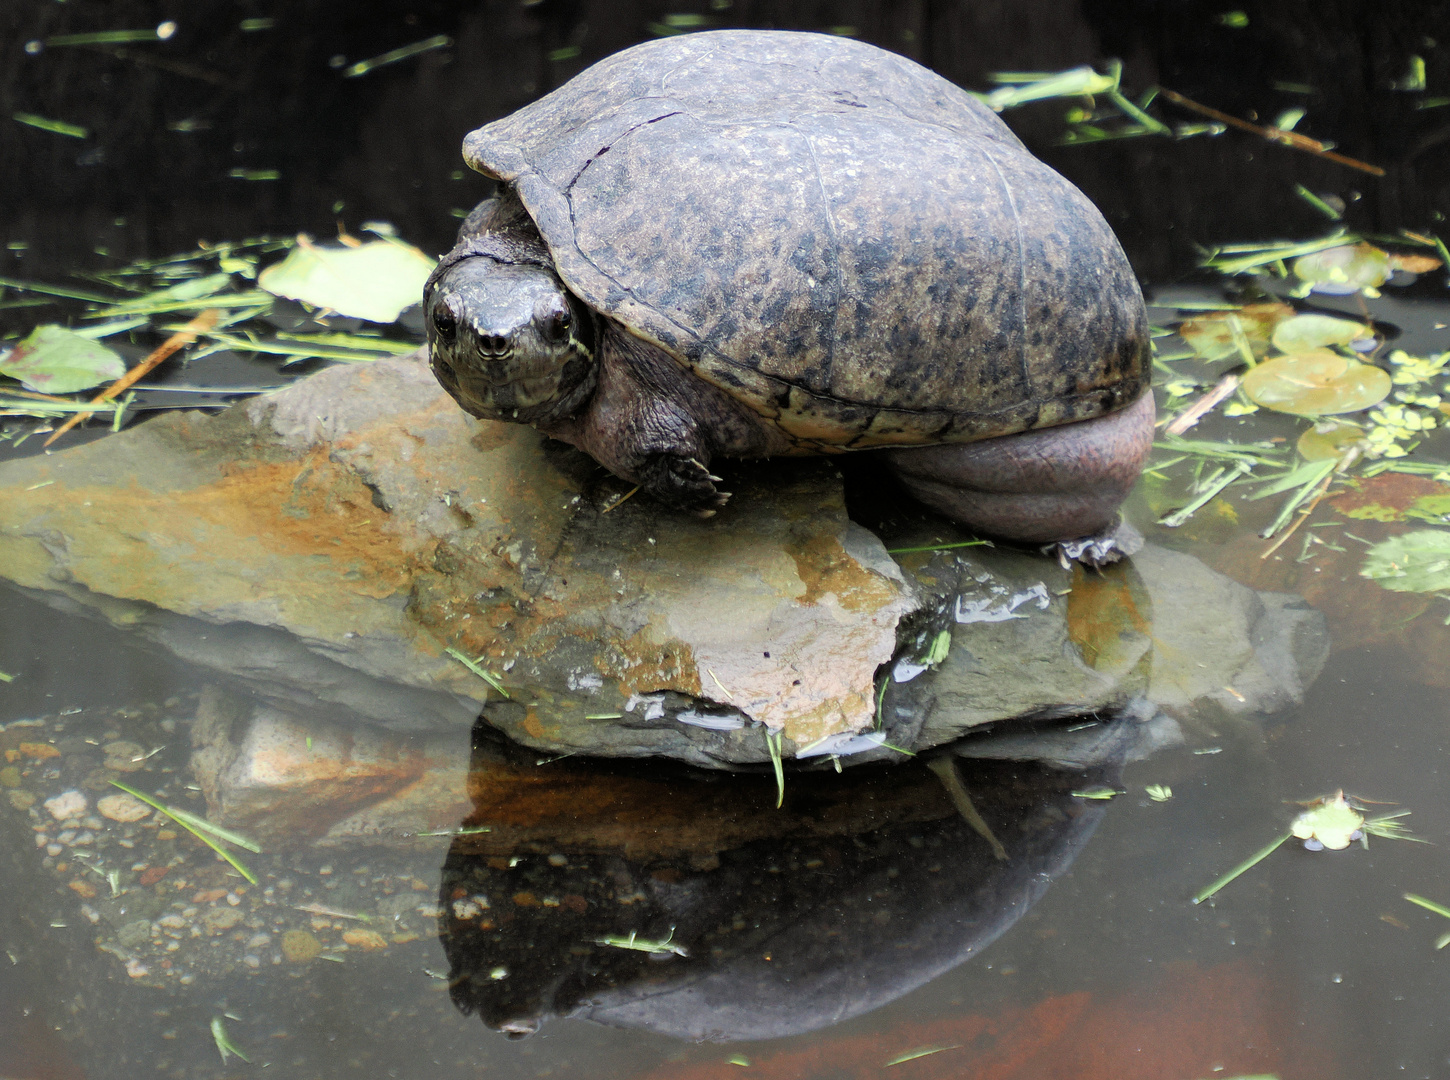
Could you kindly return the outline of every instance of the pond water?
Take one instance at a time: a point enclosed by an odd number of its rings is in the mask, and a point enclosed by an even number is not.
[[[1218,245],[1318,241],[1341,227],[1402,256],[1440,257],[1426,238],[1450,237],[1450,76],[1442,14],[1414,5],[1162,5],[1101,0],[934,4],[633,3],[629,0],[308,5],[15,0],[0,17],[9,126],[0,131],[0,325],[8,345],[43,321],[84,325],[85,299],[32,290],[35,282],[115,296],[125,267],[183,252],[178,273],[134,277],[151,288],[217,269],[195,245],[392,224],[398,236],[436,254],[487,185],[458,164],[462,134],[558,86],[596,59],[648,37],[707,27],[776,27],[839,32],[904,52],[970,89],[990,90],[992,71],[1054,71],[1121,58],[1125,94],[1160,85],[1246,121],[1300,131],[1317,153],[1241,131],[1100,139],[1134,121],[1074,96],[1003,113],[1033,150],[1087,191],[1119,233],[1150,298],[1160,416],[1177,416],[1250,358],[1262,366],[1289,305],[1360,325],[1345,349],[1394,377],[1401,413],[1351,414],[1360,427],[1319,465],[1296,448],[1315,422],[1235,395],[1162,444],[1124,511],[1151,545],[1140,566],[1075,577],[1044,559],[999,619],[1013,634],[1062,619],[1062,638],[1134,700],[1125,717],[1090,700],[1063,700],[1055,720],[929,762],[871,747],[868,764],[775,773],[767,759],[736,773],[557,754],[512,743],[487,722],[359,734],[344,710],[276,714],[260,637],[233,651],[58,576],[45,585],[1,532],[0,641],[0,1078],[422,1077],[1141,1078],[1443,1076],[1450,1072],[1450,956],[1436,947],[1450,926],[1449,589],[1440,539],[1406,554],[1402,534],[1450,536],[1450,440],[1442,426],[1450,320],[1445,267],[1408,262],[1370,291],[1297,294],[1291,251],[1256,278],[1198,268]],[[330,364],[249,351],[231,346],[147,377],[128,428],[184,405],[220,407]],[[1409,836],[1311,852],[1293,839],[1198,904],[1212,882],[1286,833],[1306,803],[1343,790],[1370,819],[1408,809]],[[416,310],[382,328],[279,301],[243,328],[275,342],[319,331],[401,348],[420,340]],[[939,624],[959,635],[1000,600],[984,564],[970,551],[900,559],[911,574],[958,572]],[[43,457],[54,417],[0,416],[0,481],[111,433],[95,419]],[[884,537],[936,526],[881,500],[868,467],[846,467],[845,506]],[[262,850],[227,844],[224,863],[187,827],[185,814],[216,816],[222,792],[230,824]],[[118,530],[155,546],[179,480]],[[106,339],[130,363],[162,341],[161,319]],[[167,570],[198,585],[218,569],[197,557]],[[1243,654],[1233,667],[1202,643],[1221,630]],[[999,682],[1040,678],[1024,651],[1020,670],[990,668]],[[1206,119],[1157,101],[1151,112],[1177,125]],[[275,778],[310,759],[300,797]],[[117,782],[180,813],[170,817],[121,794]],[[275,258],[262,242],[220,256]]]

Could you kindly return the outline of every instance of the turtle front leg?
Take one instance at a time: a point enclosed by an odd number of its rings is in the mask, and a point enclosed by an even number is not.
[[[1142,537],[1119,520],[1118,509],[1136,481],[1151,448],[1154,429],[1154,406],[1151,392],[1123,410],[1093,419],[976,442],[883,451],[891,468],[909,494],[978,533],[1018,542],[1057,545],[1060,556],[1095,565],[1115,560],[1141,547]]]

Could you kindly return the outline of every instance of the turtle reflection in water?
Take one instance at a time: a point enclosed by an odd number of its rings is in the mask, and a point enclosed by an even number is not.
[[[442,870],[440,927],[454,1004],[508,1035],[527,1036],[549,1017],[575,1017],[697,1040],[765,1039],[818,1029],[884,1005],[971,958],[1013,925],[1072,862],[1105,812],[1103,804],[1071,795],[1087,782],[1115,782],[1125,743],[1119,740],[1114,758],[1084,772],[1022,762],[959,761],[976,810],[1006,850],[1006,860],[962,817],[936,775],[920,764],[793,775],[785,811],[775,810],[774,784],[766,777],[701,778],[619,765],[551,766],[546,791],[534,786],[532,801],[553,818],[528,821],[501,765],[485,766],[469,785],[480,805],[475,816],[497,823],[490,832],[455,839]],[[583,790],[590,798],[559,801],[556,792]],[[649,813],[659,807],[676,816],[662,822]]]
[[[1119,243],[1095,207],[1074,186],[1034,158],[993,113],[952,83],[897,55],[836,36],[770,31],[717,31],[648,42],[601,61],[548,96],[467,136],[464,159],[501,185],[498,195],[475,208],[427,284],[424,297],[433,372],[464,409],[479,417],[525,423],[574,446],[667,505],[709,516],[725,503],[712,460],[879,449],[906,491],[980,533],[1026,542],[1055,543],[1091,562],[1116,558],[1117,511],[1149,451],[1153,426],[1148,328],[1141,292]]]

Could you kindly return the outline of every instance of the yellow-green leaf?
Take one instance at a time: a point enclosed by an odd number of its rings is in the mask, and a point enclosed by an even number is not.
[[[263,290],[345,315],[379,323],[391,323],[409,306],[421,301],[422,289],[435,263],[415,247],[394,241],[378,240],[351,247],[298,244],[282,262],[265,269],[256,281]]]
[[[54,323],[37,327],[0,360],[0,372],[21,381],[31,391],[60,395],[115,381],[125,373],[125,364],[118,354],[96,341]]]
[[[1372,407],[1387,397],[1391,389],[1391,377],[1382,369],[1356,361],[1326,349],[1315,349],[1271,359],[1255,367],[1244,376],[1242,387],[1245,394],[1258,405],[1281,412],[1313,416],[1354,412]]]

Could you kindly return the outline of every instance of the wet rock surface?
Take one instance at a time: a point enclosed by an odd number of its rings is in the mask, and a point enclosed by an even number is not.
[[[416,355],[362,367],[336,367],[216,417],[175,414],[92,444],[0,466],[0,575],[33,599],[110,622],[210,672],[227,725],[198,728],[198,768],[212,806],[241,821],[284,820],[279,808],[328,802],[336,811],[303,830],[311,837],[414,831],[429,820],[427,785],[463,768],[409,735],[466,731],[479,716],[515,741],[549,754],[674,758],[709,768],[768,767],[773,755],[821,767],[898,758],[1007,720],[1085,715],[1143,702],[1169,710],[1271,711],[1300,700],[1327,652],[1321,618],[1291,597],[1250,591],[1185,556],[1152,547],[1103,574],[1064,570],[1035,553],[959,545],[965,538],[916,510],[864,528],[848,517],[842,477],[830,460],[772,461],[732,471],[733,501],[707,522],[637,499],[585,457],[518,426],[475,421],[452,405]],[[370,819],[364,809],[399,797],[393,812]],[[121,749],[106,764],[124,770],[136,755]]]

